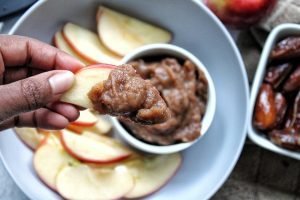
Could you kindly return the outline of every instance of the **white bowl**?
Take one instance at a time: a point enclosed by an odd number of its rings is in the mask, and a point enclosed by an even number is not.
[[[259,90],[264,78],[270,54],[277,42],[285,37],[295,35],[300,35],[300,25],[294,24],[283,24],[278,26],[274,29],[272,31],[269,35],[264,46],[260,59],[256,73],[254,79],[251,91],[250,104],[250,110],[248,120],[249,125],[248,126],[248,135],[251,140],[258,145],[264,148],[279,154],[300,160],[300,153],[282,148],[274,144],[266,137],[265,137],[263,133],[258,131],[253,125],[252,121],[255,105],[256,100]]]
[[[205,135],[193,146],[182,152],[184,160],[180,169],[168,184],[160,190],[145,199],[152,200],[210,199],[213,194],[218,190],[227,178],[237,162],[245,140],[248,118],[248,107],[249,99],[248,82],[245,69],[239,52],[233,40],[227,30],[212,12],[198,0],[121,0],[117,1],[107,0],[40,0],[24,14],[14,27],[10,33],[28,36],[50,43],[55,32],[61,28],[64,24],[69,21],[90,29],[96,31],[95,16],[99,3],[166,28],[173,33],[172,43],[187,50],[200,59],[209,72],[213,80],[217,95],[217,104],[213,122]],[[16,183],[27,195],[30,199],[53,200],[62,199],[59,195],[44,185],[33,170],[32,161],[32,152],[22,144],[11,129],[0,133],[0,151],[3,162]]]
[[[202,120],[201,135],[195,140],[191,142],[180,143],[171,145],[162,146],[150,144],[144,142],[138,139],[128,132],[121,124],[117,118],[113,117],[112,116],[111,120],[118,134],[128,143],[138,149],[149,153],[162,154],[168,154],[184,150],[188,148],[197,142],[207,131],[212,123],[216,107],[216,94],[214,84],[211,77],[209,73],[203,64],[192,54],[186,50],[178,46],[173,45],[169,44],[151,44],[139,48],[127,55],[122,59],[122,64],[127,63],[134,60],[138,58],[142,58],[146,56],[154,56],[165,55],[177,58],[186,60],[187,59],[193,62],[199,69],[203,71],[208,82],[208,99],[205,113]]]

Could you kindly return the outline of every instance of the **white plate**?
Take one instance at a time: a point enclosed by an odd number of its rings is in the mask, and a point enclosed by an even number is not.
[[[249,96],[248,83],[243,63],[234,42],[225,28],[209,10],[198,1],[182,0],[153,0],[149,1],[143,0],[121,0],[117,1],[85,0],[66,0],[62,1],[54,0],[40,1],[31,8],[20,20],[13,29],[11,33],[33,37],[50,43],[54,33],[67,21],[71,21],[88,28],[96,29],[95,18],[97,7],[101,2],[108,6],[167,28],[173,32],[174,36],[173,43],[188,50],[200,59],[207,68],[212,77],[216,88],[217,104],[215,116],[213,123],[204,137],[191,148],[184,152],[184,164],[177,174],[163,189],[147,198],[148,199],[163,200],[176,199],[180,200],[185,199],[189,200],[208,199],[220,188],[232,170],[240,154],[246,135],[248,103]],[[57,194],[45,186],[35,175],[32,165],[32,153],[22,144],[10,129],[0,134],[0,151],[2,155],[2,159],[7,169],[17,184],[31,199],[52,200],[61,198]]]

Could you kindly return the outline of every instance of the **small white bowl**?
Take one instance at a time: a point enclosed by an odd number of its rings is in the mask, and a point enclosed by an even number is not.
[[[266,137],[254,127],[252,121],[255,105],[255,104],[259,89],[263,81],[268,63],[270,53],[278,41],[288,36],[296,35],[300,35],[300,25],[294,24],[284,24],[278,26],[274,29],[272,31],[269,35],[264,46],[256,72],[252,86],[251,92],[250,103],[250,117],[248,117],[248,135],[251,140],[258,145],[264,148],[279,154],[300,160],[300,153],[282,148],[274,144]]]
[[[203,71],[208,82],[208,99],[206,107],[206,111],[203,118],[202,122],[201,132],[201,136],[195,140],[191,142],[182,143],[164,146],[154,145],[146,143],[140,140],[133,136],[129,133],[127,131],[115,117],[112,117],[111,120],[117,132],[125,142],[142,151],[150,153],[159,154],[167,154],[176,152],[181,151],[191,146],[199,140],[206,133],[210,126],[213,120],[215,112],[216,106],[216,96],[214,84],[210,75],[207,70],[201,62],[193,55],[189,52],[180,47],[174,45],[168,44],[152,44],[141,47],[135,50],[131,53],[125,56],[122,60],[122,64],[127,63],[136,59],[146,56],[166,55],[182,59],[188,59],[194,63],[197,67]]]

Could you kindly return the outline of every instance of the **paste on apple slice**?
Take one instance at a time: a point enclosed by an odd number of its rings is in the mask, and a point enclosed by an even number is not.
[[[136,122],[143,124],[155,124],[167,121],[170,117],[170,111],[164,100],[160,95],[159,91],[147,80],[141,78],[130,65],[117,66],[105,64],[96,64],[83,68],[75,73],[75,80],[73,86],[61,97],[60,101],[80,106],[86,108],[91,108],[97,111],[101,114],[107,114],[115,116],[121,116]]]
[[[136,72],[131,65],[122,65],[110,72],[108,79],[94,86],[90,91],[88,95],[93,105],[93,108],[102,114],[106,114],[128,118],[135,122],[145,124],[153,124],[165,122],[170,116],[170,111],[156,88],[147,80],[142,79]]]

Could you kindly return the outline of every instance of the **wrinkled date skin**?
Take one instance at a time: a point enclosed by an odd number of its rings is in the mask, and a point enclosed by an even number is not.
[[[279,87],[279,86],[284,80],[288,75],[292,68],[292,65],[289,63],[285,63],[277,66],[273,66],[268,68],[266,75],[264,79],[264,81],[271,84],[275,89]]]
[[[281,130],[273,130],[268,133],[268,135],[271,141],[276,144],[285,148],[292,150],[300,150],[300,90],[295,98],[294,104],[290,107],[288,114],[288,117],[286,121],[285,128]]]
[[[271,53],[271,56],[270,56],[272,60],[283,60],[292,59],[300,57],[300,37],[298,36],[291,36],[293,37],[288,37],[280,41],[275,47]]]
[[[300,131],[300,90],[295,98],[293,106],[291,106],[289,110],[287,119],[285,125],[286,128],[293,128],[297,130],[298,131]]]
[[[272,131],[268,133],[268,135],[271,141],[277,145],[278,145],[291,150],[299,150],[300,148],[300,132],[292,128],[291,129],[275,130]]]
[[[276,115],[276,128],[279,128],[283,121],[287,110],[287,105],[288,107],[286,99],[283,95],[282,93],[276,93],[275,98]]]
[[[268,130],[274,127],[276,123],[277,119],[276,111],[275,96],[274,92],[270,84],[262,84],[262,85],[260,89],[256,103],[255,110],[254,119],[254,123],[255,127],[261,130]]]
[[[300,65],[298,65],[295,71],[292,72],[292,73],[287,80],[284,85],[283,90],[286,92],[290,92],[300,90]]]

